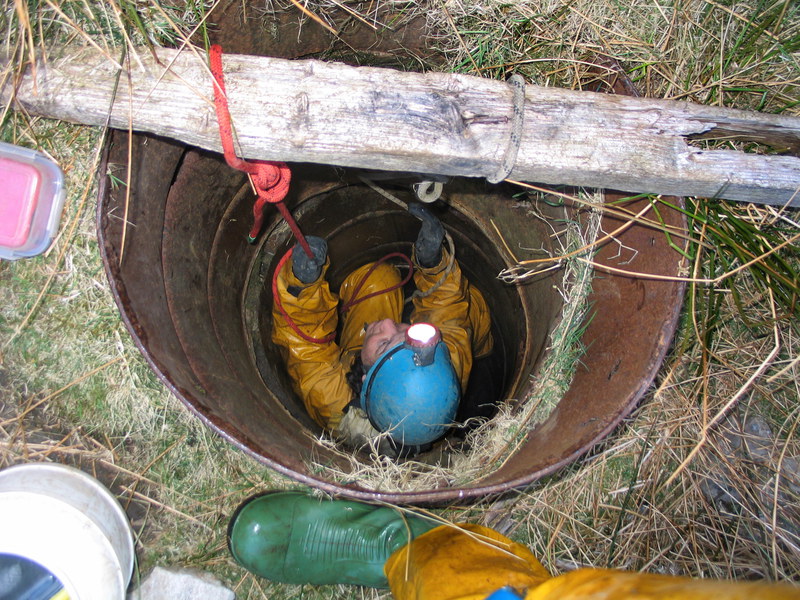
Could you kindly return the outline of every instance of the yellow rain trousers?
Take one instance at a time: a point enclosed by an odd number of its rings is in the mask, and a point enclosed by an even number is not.
[[[325,429],[335,430],[341,420],[344,409],[354,397],[345,376],[363,346],[364,324],[388,318],[400,323],[404,305],[403,290],[399,288],[390,292],[377,295],[355,305],[344,314],[339,342],[309,342],[294,330],[274,304],[272,341],[280,347],[296,393],[301,397],[310,416]],[[473,359],[488,355],[493,345],[488,306],[480,291],[470,285],[455,260],[448,274],[449,254],[443,249],[443,257],[438,266],[424,269],[415,264],[414,281],[417,289],[424,293],[434,290],[428,295],[414,299],[410,323],[429,322],[439,327],[464,391],[472,366]],[[294,278],[291,259],[283,266],[277,280],[277,293],[288,317],[306,336],[320,340],[337,332],[340,302],[346,304],[352,300],[358,285],[374,263],[365,264],[347,276],[340,288],[338,296],[331,291],[325,276],[330,264],[326,262],[321,275],[315,282],[307,285]],[[358,298],[389,288],[403,280],[397,268],[389,263],[380,263],[358,291]],[[443,275],[443,283],[435,287]]]
[[[391,555],[384,568],[394,600],[482,600],[500,588],[510,586],[527,600],[620,600],[625,599],[648,600],[767,600],[800,599],[800,589],[787,584],[703,580],[663,575],[585,568],[552,577],[527,548],[490,529],[478,525],[465,524],[457,526],[440,526],[426,533]]]

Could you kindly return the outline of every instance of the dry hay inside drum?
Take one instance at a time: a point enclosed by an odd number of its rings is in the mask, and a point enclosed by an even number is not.
[[[562,286],[558,289],[564,300],[560,317],[554,321],[545,355],[538,368],[530,375],[533,380],[526,397],[519,402],[509,398],[500,403],[497,414],[470,431],[464,441],[452,442],[446,439],[432,452],[417,459],[396,460],[379,454],[375,443],[358,451],[348,449],[325,434],[315,438],[316,442],[343,458],[349,469],[343,469],[311,459],[310,470],[342,483],[357,481],[362,488],[383,492],[405,492],[473,484],[484,475],[497,469],[513,455],[526,438],[529,431],[548,417],[568,389],[580,358],[584,351],[580,339],[586,320],[593,269],[582,257],[590,253],[598,234],[602,214],[599,209],[587,210],[579,220],[565,217],[556,224],[535,211],[535,201],[529,208],[529,217],[543,219],[551,228],[560,252],[551,263],[546,263],[542,269],[563,268]],[[520,285],[543,270],[518,267],[501,272],[498,277],[508,282]],[[602,194],[581,192],[581,204],[600,207]]]

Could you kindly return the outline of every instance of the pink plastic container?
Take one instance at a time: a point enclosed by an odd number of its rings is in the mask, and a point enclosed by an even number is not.
[[[49,247],[59,226],[65,195],[63,173],[54,162],[39,152],[13,145],[0,142],[0,259],[12,260],[41,254]]]

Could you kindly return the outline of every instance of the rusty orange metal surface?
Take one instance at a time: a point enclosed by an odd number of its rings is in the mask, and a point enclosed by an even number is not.
[[[302,483],[336,494],[395,503],[432,504],[497,494],[528,485],[572,462],[610,434],[639,402],[651,384],[669,348],[678,320],[685,286],[679,282],[597,272],[590,297],[593,318],[580,339],[587,350],[568,391],[548,419],[532,431],[508,461],[469,486],[398,492],[364,489],[356,482],[340,483],[309,465],[330,463],[347,470],[341,458],[312,440],[318,430],[293,395],[281,362],[269,342],[270,278],[277,259],[292,244],[288,229],[274,213],[257,244],[247,244],[253,198],[243,175],[227,167],[220,156],[149,135],[134,134],[130,140],[126,132],[113,132],[108,143],[103,173],[123,174],[131,167],[130,198],[107,177],[101,181],[97,217],[101,253],[114,296],[131,336],[161,381],[205,424],[262,463]],[[519,287],[498,282],[496,273],[512,260],[496,230],[521,243],[548,244],[550,230],[539,222],[522,217],[512,198],[517,189],[474,181],[456,181],[445,188],[452,208],[443,219],[453,233],[465,273],[486,293],[494,312],[499,358],[494,372],[508,396],[524,399],[562,305],[555,274]],[[408,249],[419,225],[343,170],[317,165],[292,165],[293,178],[287,202],[305,232],[329,238],[333,280],[340,279],[358,260],[376,259],[391,250]],[[618,242],[637,251],[634,270],[664,276],[677,276],[682,259],[659,230],[635,223],[618,236]],[[617,243],[604,245],[594,260],[619,267]],[[660,216],[666,224],[685,230],[681,212],[663,208]],[[615,231],[624,221],[606,214],[602,230]],[[122,217],[127,202],[128,219],[123,250]],[[637,211],[646,200],[629,202],[628,209]],[[608,192],[606,203],[623,196]]]

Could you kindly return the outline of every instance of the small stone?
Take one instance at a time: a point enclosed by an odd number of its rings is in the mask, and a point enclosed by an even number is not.
[[[700,489],[708,501],[716,507],[720,513],[736,514],[742,504],[742,497],[736,486],[732,484],[722,468],[718,466],[714,466],[709,468],[707,472],[702,478],[700,482]]]
[[[155,567],[138,588],[128,594],[128,600],[235,600],[235,594],[210,574],[196,570]]]
[[[800,460],[794,457],[785,457],[782,463],[781,473],[790,489],[795,494],[800,494]]]
[[[774,442],[771,429],[765,420],[761,417],[757,415],[748,415],[744,424],[744,439],[747,450],[751,458],[756,462],[762,464],[766,464],[770,462]]]

